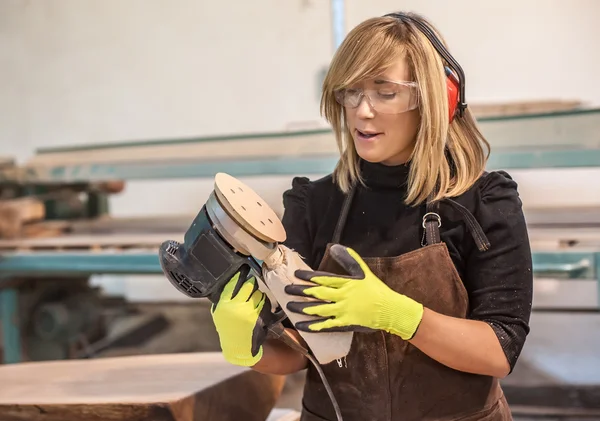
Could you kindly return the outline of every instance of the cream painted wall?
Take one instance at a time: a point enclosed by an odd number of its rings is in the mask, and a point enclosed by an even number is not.
[[[36,148],[156,138],[280,130],[320,123],[317,92],[320,72],[333,54],[329,0],[267,0],[218,2],[190,0],[57,0],[42,2],[26,0],[3,0],[0,4],[0,80],[4,81],[0,104],[0,154],[26,160]],[[401,8],[425,13],[441,30],[467,73],[467,99],[475,102],[556,97],[578,98],[600,106],[600,55],[598,51],[600,2],[593,0],[560,0],[484,2],[477,0],[404,0],[346,0],[346,27],[350,28],[366,18]],[[115,216],[195,212],[210,190],[210,180],[134,181],[111,202]],[[598,170],[516,172],[526,204],[562,205],[566,203],[600,201],[600,191],[588,189],[592,179],[598,179]],[[256,177],[245,179],[276,207],[280,208],[280,192],[289,186],[291,177]],[[159,279],[146,285],[143,298],[135,284],[112,280],[133,299],[171,296],[180,298]],[[562,195],[552,187],[563,185]]]
[[[600,16],[600,2],[593,0],[507,0],[494,2],[473,0],[440,1],[436,0],[377,0],[373,1],[347,0],[347,18],[349,28],[369,16],[387,13],[399,9],[416,11],[428,17],[441,31],[449,45],[453,54],[461,64],[467,76],[467,94],[472,102],[503,101],[519,99],[558,97],[582,99],[594,104],[600,104],[600,84],[595,82],[600,70],[600,51],[597,46],[600,35],[600,28],[597,23]]]
[[[284,129],[291,122],[318,119],[316,103],[316,74],[329,61],[332,44],[328,41],[329,19],[327,2],[318,1],[284,1],[272,0],[225,2],[186,0],[155,0],[103,1],[57,0],[50,2],[37,2],[9,0],[0,3],[0,52],[1,56],[0,77],[10,89],[0,97],[0,153],[26,158],[38,147],[169,137]]]
[[[38,147],[167,137],[277,130],[319,120],[317,93],[318,72],[326,66],[333,52],[329,0],[270,0],[214,2],[190,0],[86,0],[56,0],[49,2],[6,0],[0,2],[0,79],[4,81],[0,104],[0,155],[13,155],[25,160]],[[596,43],[600,36],[596,22],[600,14],[600,1],[572,0],[567,4],[561,0],[484,2],[476,0],[441,1],[437,0],[346,0],[346,28],[350,28],[366,18],[402,8],[422,12],[440,27],[467,74],[467,98],[476,102],[554,97],[577,98],[600,105],[600,55]]]

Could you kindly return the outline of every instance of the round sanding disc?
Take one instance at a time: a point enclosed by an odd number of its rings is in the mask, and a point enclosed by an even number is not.
[[[215,193],[224,210],[245,229],[251,234],[264,241],[269,243],[274,242],[280,243],[286,240],[286,233],[283,225],[273,210],[260,196],[249,187],[237,179],[225,173],[217,173],[215,177]]]

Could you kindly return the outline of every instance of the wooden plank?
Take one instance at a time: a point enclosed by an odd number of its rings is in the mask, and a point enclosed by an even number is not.
[[[14,199],[0,200],[0,238],[16,238],[20,236],[22,231],[23,225],[29,222],[42,220],[45,216],[45,207],[43,202],[32,197],[23,197]]]
[[[5,169],[14,168],[16,165],[15,159],[13,157],[5,156],[0,156],[0,169]]]
[[[60,238],[76,235],[80,236],[101,235],[149,235],[158,234],[171,235],[175,232],[179,236],[187,230],[196,215],[178,215],[163,217],[129,217],[117,218],[105,215],[95,219],[55,220],[46,220],[27,224],[22,227],[21,238],[15,242],[1,242],[6,248],[24,247],[27,243],[22,242],[27,238],[39,238],[43,237]],[[47,243],[38,243],[43,247],[53,240],[45,240]],[[36,245],[35,241],[29,244]],[[58,239],[59,243],[64,240]]]
[[[183,232],[176,232],[178,233],[150,234],[137,233],[139,234],[110,234],[88,235],[65,235],[53,237],[27,238],[8,240],[0,240],[0,250],[6,251],[13,250],[28,250],[41,249],[45,250],[60,249],[78,249],[83,250],[87,249],[118,248],[156,248],[164,241],[168,239],[179,241],[183,241]]]
[[[17,213],[21,222],[26,222],[40,220],[45,217],[45,208],[43,202],[33,197],[23,197],[19,198],[4,200],[0,200],[0,212],[7,210]]]
[[[589,206],[570,206],[567,202],[558,207],[536,208],[538,207],[525,207],[524,212],[529,226],[534,226],[538,227],[549,226],[553,227],[562,226],[567,227],[586,226],[600,226],[600,207],[591,205]]]
[[[47,250],[85,250],[90,249],[99,250],[109,248],[156,248],[166,239],[182,241],[185,232],[189,226],[189,221],[183,221],[165,225],[164,227],[156,226],[155,231],[149,228],[144,233],[143,224],[134,225],[118,230],[119,223],[94,226],[93,224],[88,226],[82,224],[74,227],[74,234],[66,234],[61,231],[62,224],[50,224],[45,230],[41,224],[36,232],[35,226],[25,227],[24,232],[28,234],[22,238],[0,239],[0,251]],[[534,226],[529,228],[530,241],[535,249],[561,249],[575,247],[589,249],[597,249],[600,245],[600,227],[576,228],[542,228]]]
[[[162,216],[116,217],[106,215],[96,219],[69,221],[70,226],[69,229],[72,233],[79,234],[97,234],[120,233],[162,233],[185,232],[189,227],[193,221],[196,215],[192,214],[186,214],[184,215],[178,215]]]
[[[151,355],[35,363],[14,364],[0,367],[0,420],[56,421],[84,420],[89,421],[151,420],[162,421],[239,421],[264,421],[274,406],[283,388],[285,377],[268,375],[228,364],[219,353],[188,353],[182,354]]]
[[[559,228],[547,227],[549,228],[532,227],[528,228],[531,239],[543,239],[548,240],[553,239],[562,241],[566,240],[587,241],[600,241],[600,227],[595,227]]]
[[[282,143],[286,145],[286,155],[297,156],[329,155],[339,153],[331,132],[325,131],[308,136],[296,136],[292,133],[283,133],[279,136],[251,139],[190,143],[183,146],[170,144],[154,145],[145,145],[117,148],[104,148],[93,150],[45,153],[36,155],[27,163],[27,167],[41,167],[58,165],[70,165],[88,163],[116,163],[154,161],[166,162],[173,161],[182,162],[193,159],[206,159],[211,160],[228,159],[237,156],[248,159],[253,158],[264,158],[270,156],[280,156]]]
[[[574,110],[579,108],[583,105],[582,101],[576,100],[568,100],[552,99],[550,100],[541,100],[519,101],[500,103],[493,103],[471,104],[469,106],[474,114],[477,118],[488,117],[501,117],[533,114],[553,112]]]
[[[70,225],[69,221],[57,220],[52,220],[50,221],[44,221],[32,223],[23,226],[21,234],[23,238],[40,237],[56,237],[62,235],[70,229]]]
[[[600,410],[595,409],[575,408],[560,408],[543,406],[542,406],[509,405],[513,416],[529,416],[544,419],[550,419],[554,420],[559,419],[572,418],[578,420],[586,419],[595,420],[600,419]]]

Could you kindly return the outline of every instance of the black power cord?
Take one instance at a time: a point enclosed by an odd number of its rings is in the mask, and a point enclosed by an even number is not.
[[[291,348],[299,352],[307,358],[312,363],[319,374],[329,397],[331,401],[336,415],[337,421],[343,421],[340,408],[329,383],[324,373],[320,364],[314,356],[310,352],[310,351],[298,343],[285,329],[281,323],[278,323],[269,327],[269,331],[277,338],[282,340],[287,345]]]
[[[299,352],[303,355],[312,363],[319,374],[324,386],[331,401],[336,415],[337,421],[343,421],[340,408],[327,379],[318,360],[311,354],[309,350],[298,343],[285,329],[281,321],[269,325],[268,330],[273,334],[275,338],[280,339],[291,348]],[[250,267],[255,272],[255,276],[263,277],[261,267],[254,257],[249,258]]]

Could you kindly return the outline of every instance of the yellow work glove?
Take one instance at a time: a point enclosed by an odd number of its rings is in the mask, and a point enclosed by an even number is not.
[[[243,267],[225,286],[218,302],[212,305],[211,312],[214,323],[219,336],[221,348],[225,359],[232,364],[242,366],[253,366],[263,357],[263,344],[267,335],[267,328],[265,321],[270,313],[270,302],[267,296],[259,289],[255,277],[246,278],[249,271],[247,267]]]
[[[294,273],[297,278],[315,283],[315,286],[295,284],[285,287],[286,294],[317,298],[308,302],[298,302],[290,301],[287,306],[288,310],[296,313],[320,316],[318,320],[299,322],[294,326],[300,331],[314,332],[381,330],[397,335],[406,340],[413,337],[421,321],[423,314],[423,305],[408,297],[392,290],[385,283],[375,276],[359,255],[352,249],[337,244],[330,247],[330,255],[349,275],[340,275],[324,272],[299,270]]]

